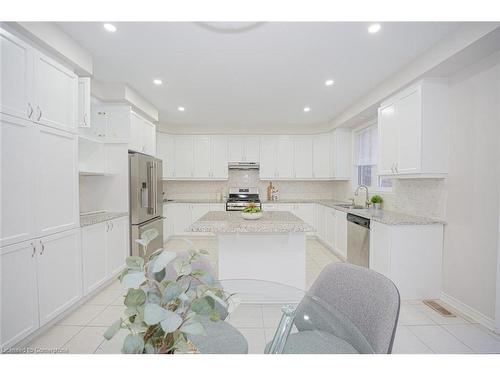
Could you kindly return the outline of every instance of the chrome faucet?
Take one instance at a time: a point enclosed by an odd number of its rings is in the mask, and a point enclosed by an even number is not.
[[[359,185],[356,189],[354,193],[355,196],[358,196],[359,194],[359,190],[361,189],[365,189],[366,195],[365,202],[365,206],[367,209],[370,205],[369,194],[368,187],[365,185]]]

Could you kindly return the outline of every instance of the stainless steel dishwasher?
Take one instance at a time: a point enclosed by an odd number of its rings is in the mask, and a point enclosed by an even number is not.
[[[370,219],[347,213],[347,262],[353,264],[369,268],[370,229]]]

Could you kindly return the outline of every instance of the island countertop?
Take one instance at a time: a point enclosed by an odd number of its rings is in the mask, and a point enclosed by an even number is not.
[[[203,216],[189,227],[187,231],[196,232],[223,233],[264,233],[309,232],[314,230],[311,226],[290,212],[286,211],[263,211],[261,219],[255,220],[246,220],[241,216],[241,212],[235,211],[211,211]]]

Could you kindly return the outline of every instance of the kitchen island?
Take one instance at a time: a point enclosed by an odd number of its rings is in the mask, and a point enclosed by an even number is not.
[[[198,232],[213,233],[217,235],[219,244],[219,279],[253,279],[271,281],[293,286],[300,289],[305,289],[306,247],[306,232],[313,230],[311,226],[290,212],[284,211],[262,212],[262,217],[257,220],[244,220],[240,212],[230,211],[211,211],[190,226],[188,230],[192,232]]]

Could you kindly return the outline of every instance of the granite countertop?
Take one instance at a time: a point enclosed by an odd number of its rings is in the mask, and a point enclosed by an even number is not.
[[[128,216],[128,212],[97,212],[99,213],[83,214],[80,215],[80,227],[88,226],[111,220],[119,217]]]
[[[287,211],[263,211],[261,219],[255,220],[246,220],[241,216],[241,212],[229,211],[211,211],[202,217],[188,228],[188,231],[195,232],[228,233],[266,233],[307,232],[313,231],[313,228],[298,217]]]
[[[223,201],[215,199],[164,199],[162,204],[171,203],[191,203],[195,204],[196,203],[200,203],[225,204],[225,201]]]

